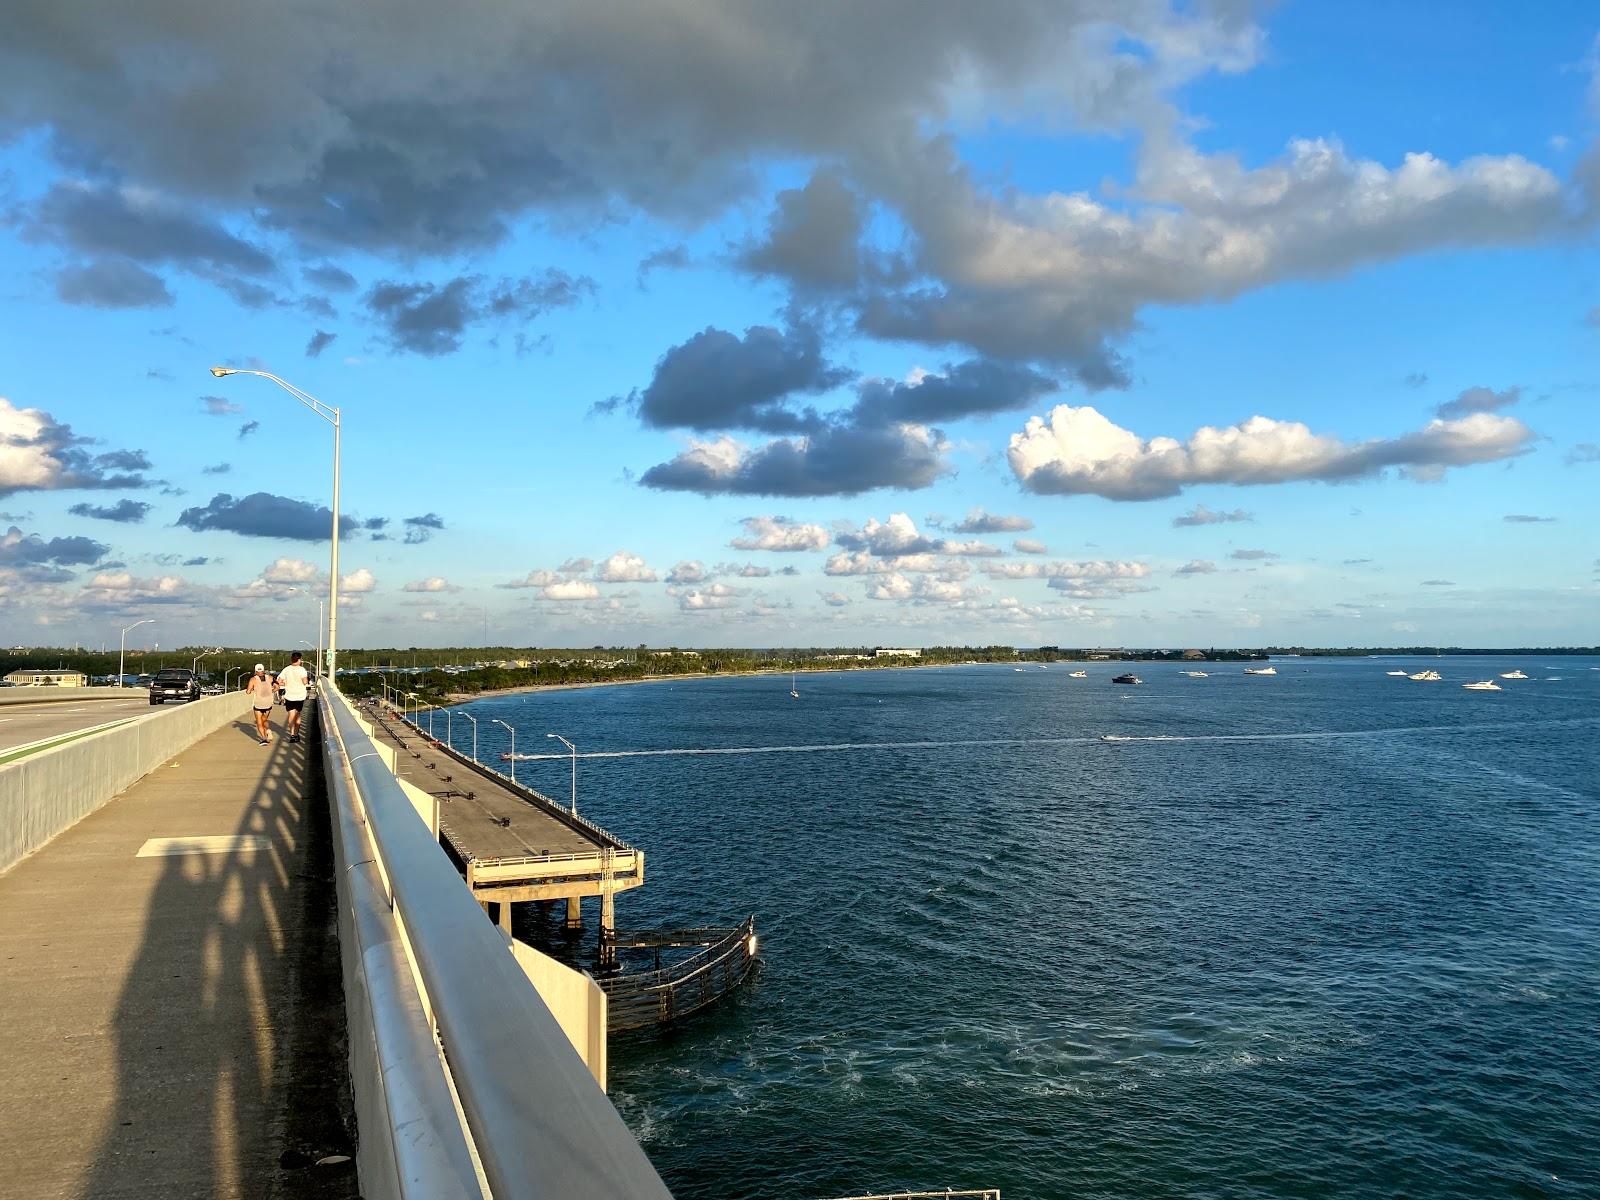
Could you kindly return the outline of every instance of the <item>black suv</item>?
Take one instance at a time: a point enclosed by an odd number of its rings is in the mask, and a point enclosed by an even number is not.
[[[168,699],[184,702],[196,700],[201,696],[200,683],[192,670],[178,668],[160,670],[150,681],[149,702],[153,705],[162,704]]]

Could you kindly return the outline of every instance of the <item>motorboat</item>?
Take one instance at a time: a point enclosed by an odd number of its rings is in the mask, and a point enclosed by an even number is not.
[[[1113,678],[1111,683],[1121,685],[1139,685],[1143,682],[1139,677],[1130,672],[1119,675]]]
[[[1021,667],[1014,667],[1013,669],[1015,673],[1024,673],[1024,669]]]
[[[1386,672],[1387,675],[1393,677],[1408,677],[1408,672],[1404,670],[1394,670]]]
[[[1439,681],[1443,677],[1436,671],[1430,669],[1417,673],[1411,674],[1407,677],[1413,681]]]
[[[1087,671],[1083,670],[1069,672],[1068,677],[1080,679],[1088,677]]]
[[[1245,668],[1243,673],[1247,675],[1266,676],[1275,676],[1277,673],[1274,667],[1269,666],[1262,668]]]
[[[1484,681],[1471,682],[1461,685],[1465,690],[1484,691],[1502,691],[1501,686],[1492,680],[1482,680]]]
[[[1203,671],[1186,670],[1181,672],[1183,674],[1191,678],[1204,678],[1208,677],[1208,673]]]
[[[1499,678],[1509,680],[1525,680],[1531,678],[1519,669],[1510,672],[1502,673]]]
[[[1100,736],[1099,740],[1103,742],[1122,742],[1132,740],[1131,738],[1121,735],[1104,734]]]

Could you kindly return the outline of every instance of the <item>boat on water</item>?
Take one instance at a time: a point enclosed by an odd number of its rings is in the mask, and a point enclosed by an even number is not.
[[[1243,672],[1247,675],[1268,676],[1275,676],[1277,673],[1274,667],[1269,666],[1262,668],[1245,668]]]
[[[1471,682],[1461,685],[1465,690],[1484,691],[1502,691],[1501,686],[1492,680],[1482,680],[1484,681]]]
[[[1509,680],[1525,680],[1531,678],[1519,669],[1500,674],[1499,678]]]
[[[797,677],[796,673],[792,672],[791,679],[791,685],[790,694],[791,698],[798,700],[800,696],[797,689]]]
[[[1126,685],[1138,685],[1143,683],[1142,679],[1130,672],[1115,676],[1111,681],[1113,684]]]
[[[1203,671],[1186,670],[1181,672],[1183,674],[1191,678],[1204,678],[1208,677],[1208,673]]]
[[[1087,671],[1083,670],[1069,672],[1068,678],[1087,678]]]
[[[1024,673],[1024,669],[1021,667],[1014,667],[1013,670],[1017,673]]]
[[[1408,678],[1413,681],[1439,681],[1443,677],[1436,671],[1430,669],[1424,671],[1409,675]]]
[[[1121,735],[1104,734],[1100,736],[1099,740],[1103,742],[1121,742],[1131,740],[1131,738]]]
[[[1395,670],[1386,672],[1387,675],[1393,677],[1407,677],[1408,672],[1404,670]]]

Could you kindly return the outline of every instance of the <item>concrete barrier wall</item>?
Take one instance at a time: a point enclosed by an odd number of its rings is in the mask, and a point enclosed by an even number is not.
[[[147,695],[148,689],[142,688],[87,687],[77,688],[43,687],[0,687],[0,705],[66,702],[80,702],[88,700],[111,700],[121,698],[139,698]]]
[[[607,995],[597,982],[586,973],[570,968],[520,940],[512,939],[510,947],[517,962],[532,983],[603,1090],[607,1090]]]
[[[165,709],[150,719],[138,720],[32,754],[0,768],[0,873],[103,805],[159,765],[246,711],[247,695],[236,692]]]

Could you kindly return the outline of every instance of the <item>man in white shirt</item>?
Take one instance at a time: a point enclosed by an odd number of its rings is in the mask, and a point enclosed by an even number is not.
[[[287,729],[290,743],[300,742],[300,725],[302,708],[308,696],[309,674],[301,663],[302,654],[296,650],[291,656],[291,663],[280,671],[276,680],[276,685],[287,712]]]

